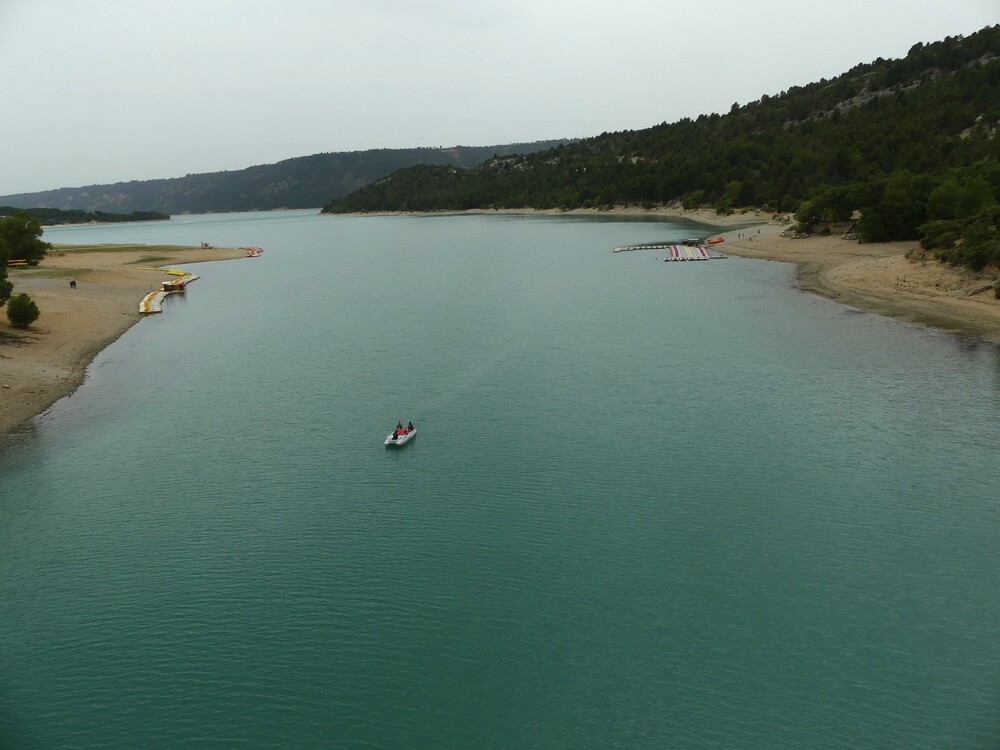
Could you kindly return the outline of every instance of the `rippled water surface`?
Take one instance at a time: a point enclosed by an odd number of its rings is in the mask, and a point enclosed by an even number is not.
[[[98,356],[83,388],[0,449],[0,747],[741,748],[987,748],[1000,743],[1000,363],[996,349],[854,311],[797,291],[788,265],[742,260],[664,264],[654,252],[612,255],[613,245],[687,236],[693,227],[656,222],[511,217],[333,218],[288,212],[177,218],[168,223],[46,230],[48,241],[258,244],[263,258],[191,266],[203,278]],[[419,437],[401,450],[387,451],[381,441],[397,419],[416,423]]]

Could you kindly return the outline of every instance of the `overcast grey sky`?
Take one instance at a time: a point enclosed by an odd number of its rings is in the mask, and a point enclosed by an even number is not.
[[[313,153],[389,147],[483,145],[600,134],[712,112],[844,72],[858,62],[903,56],[915,42],[931,42],[1000,22],[1000,0],[684,0],[494,0],[354,0],[0,0],[0,194],[240,168]]]

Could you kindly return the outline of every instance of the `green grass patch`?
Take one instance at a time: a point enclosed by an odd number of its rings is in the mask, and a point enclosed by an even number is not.
[[[130,263],[131,264],[150,265],[154,266],[171,259],[167,256],[144,256]]]
[[[199,249],[192,246],[129,244],[59,244],[53,246],[52,254],[66,253],[123,252],[132,252],[136,251],[155,252],[185,251]]]

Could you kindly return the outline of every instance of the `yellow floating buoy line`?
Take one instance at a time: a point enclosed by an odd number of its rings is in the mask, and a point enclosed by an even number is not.
[[[183,270],[175,269],[168,269],[157,267],[143,267],[136,270],[146,270],[159,272],[177,276],[183,276],[188,274],[188,272]]]
[[[184,292],[187,284],[199,278],[198,276],[183,270],[154,267],[146,267],[138,270],[150,270],[168,274],[177,278],[173,280],[162,282],[162,289],[153,291],[147,294],[139,303],[139,313],[144,314],[162,313],[162,304],[167,295],[173,293]],[[239,248],[247,252],[247,257],[258,257],[263,253],[263,249],[255,246]],[[211,247],[206,243],[202,243],[202,248]]]

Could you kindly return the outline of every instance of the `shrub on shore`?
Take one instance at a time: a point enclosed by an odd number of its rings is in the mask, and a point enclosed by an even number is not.
[[[946,250],[951,249],[962,236],[962,231],[959,222],[954,220],[943,220],[939,219],[925,223],[918,228],[922,236],[920,244],[924,249],[931,250],[935,249]]]
[[[30,296],[24,293],[11,296],[7,304],[7,316],[12,326],[21,328],[25,328],[38,319],[40,315],[39,309],[36,303],[32,300]]]
[[[954,223],[959,232],[960,243],[953,242],[949,245],[942,241],[936,243],[939,259],[952,265],[962,265],[978,272],[989,266],[1000,266],[1000,207],[995,207],[971,217]],[[944,226],[945,231],[936,237],[950,239],[952,232],[945,222],[934,222],[935,225]]]
[[[44,231],[39,221],[30,217],[25,211],[11,217],[0,218],[0,238],[3,242],[8,260],[24,260],[30,265],[37,266],[52,245],[40,239]]]

